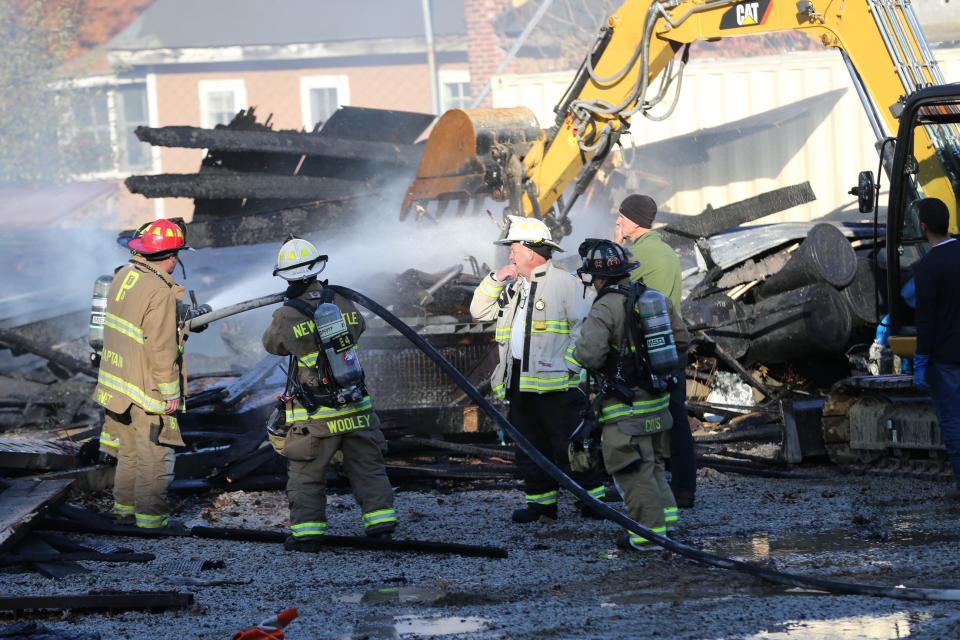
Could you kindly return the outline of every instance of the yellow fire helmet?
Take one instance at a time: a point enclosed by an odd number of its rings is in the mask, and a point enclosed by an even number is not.
[[[279,251],[273,275],[278,276],[288,281],[302,280],[317,275],[323,271],[327,263],[328,256],[320,254],[316,247],[309,241],[297,238],[291,238],[283,244]]]
[[[509,245],[515,242],[520,242],[529,247],[547,246],[562,252],[560,245],[553,241],[551,233],[546,224],[538,218],[508,215],[510,223],[506,237],[495,241],[495,244],[504,245]]]

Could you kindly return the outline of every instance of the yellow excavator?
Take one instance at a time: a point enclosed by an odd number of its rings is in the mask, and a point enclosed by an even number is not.
[[[541,217],[561,233],[569,232],[568,215],[635,116],[663,120],[676,104],[691,42],[790,31],[800,32],[840,52],[877,141],[883,169],[890,181],[884,235],[875,221],[876,246],[885,245],[885,252],[876,252],[873,266],[880,282],[878,298],[892,322],[891,348],[902,357],[912,356],[916,342],[912,311],[900,294],[914,263],[929,249],[920,232],[913,204],[921,197],[939,197],[950,210],[950,232],[957,234],[957,198],[960,193],[960,84],[946,84],[909,0],[627,0],[610,16],[555,110],[557,120],[545,130],[527,108],[452,110],[440,116],[425,144],[421,166],[403,201],[402,218],[436,200],[442,208],[477,197],[504,201],[508,212]],[[905,466],[936,464],[943,444],[929,400],[914,390],[909,376],[890,375],[849,378],[835,386],[824,410],[823,437],[834,460],[873,463],[882,459]],[[858,196],[861,212],[876,214],[880,176],[864,170],[851,193]],[[843,153],[843,140],[838,140],[834,153]]]

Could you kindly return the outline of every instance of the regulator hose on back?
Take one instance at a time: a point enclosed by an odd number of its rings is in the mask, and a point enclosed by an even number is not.
[[[440,367],[489,417],[495,421],[540,468],[597,514],[673,552],[706,565],[742,572],[778,584],[839,594],[864,595],[909,600],[932,601],[960,601],[960,589],[939,589],[887,587],[837,581],[780,572],[756,565],[708,553],[660,535],[641,525],[625,514],[596,499],[549,460],[521,433],[450,363],[430,344],[396,316],[375,301],[352,289],[337,285],[327,285],[333,290],[376,314],[409,340]]]

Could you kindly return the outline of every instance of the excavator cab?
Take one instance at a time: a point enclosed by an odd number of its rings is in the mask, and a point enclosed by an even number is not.
[[[912,277],[914,265],[931,249],[919,226],[916,203],[922,197],[936,197],[943,201],[950,212],[950,233],[956,235],[958,230],[958,196],[960,192],[960,84],[931,87],[915,92],[904,103],[890,171],[891,181],[886,220],[886,295],[892,327],[890,347],[900,357],[912,357],[916,348],[916,332],[913,307],[903,295],[904,288]]]

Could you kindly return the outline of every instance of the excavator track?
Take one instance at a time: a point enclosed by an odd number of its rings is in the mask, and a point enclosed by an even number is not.
[[[852,470],[888,475],[937,479],[953,477],[930,396],[918,391],[913,385],[911,375],[883,375],[878,376],[858,376],[845,379],[835,384],[828,395],[823,411],[823,430],[824,442],[831,461]]]

